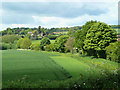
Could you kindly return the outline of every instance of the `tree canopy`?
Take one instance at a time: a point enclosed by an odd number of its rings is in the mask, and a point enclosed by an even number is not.
[[[88,55],[94,54],[92,55],[98,54],[95,56],[100,57],[105,57],[103,55],[104,53],[102,52],[104,52],[106,47],[110,45],[109,44],[116,41],[117,40],[116,36],[116,32],[112,29],[111,29],[109,25],[106,24],[101,22],[97,22],[96,24],[95,22],[87,32],[86,37],[84,41],[84,46],[83,47],[87,52]]]
[[[65,44],[66,42],[69,37],[68,35],[63,35],[59,37],[55,40],[55,43],[56,51],[63,52],[65,52]]]
[[[97,23],[97,21],[88,21],[90,22],[86,22],[86,24],[82,26],[82,29],[77,31],[76,30],[75,37],[75,45],[77,48],[82,50],[82,54],[84,54],[84,50],[83,45],[84,47],[84,41],[86,37],[87,32],[91,27],[94,23]]]

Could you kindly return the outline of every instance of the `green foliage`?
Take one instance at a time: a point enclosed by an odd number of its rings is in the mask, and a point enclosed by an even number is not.
[[[29,37],[27,38],[31,39],[31,34],[27,34],[26,37]]]
[[[31,50],[41,50],[40,45],[41,44],[32,44],[30,47]]]
[[[0,43],[0,50],[7,50],[8,48],[8,44],[2,43]]]
[[[50,44],[50,39],[46,37],[43,37],[41,41],[40,42],[40,49],[43,50],[45,49],[45,46]]]
[[[23,38],[22,38],[18,40],[16,46],[18,47],[16,48],[21,48],[21,43],[22,45]]]
[[[20,48],[24,49],[28,49],[32,43],[32,41],[26,37],[22,39],[20,39],[17,43],[17,47]]]
[[[13,42],[15,43],[8,43],[10,44],[6,43],[0,43],[0,50],[4,50],[11,49],[16,49],[16,42],[18,41]]]
[[[11,28],[7,28],[7,34],[10,35],[14,34],[14,32]]]
[[[35,30],[32,32],[34,36],[37,36],[38,32],[39,31]]]
[[[74,41],[74,37],[70,37],[70,39],[69,37],[65,44],[65,47],[70,50],[73,55],[73,53]]]
[[[5,35],[3,36],[2,37],[2,42],[7,43],[15,43],[13,42],[17,40],[20,39],[20,37],[15,35]]]
[[[67,36],[68,35],[71,37],[73,37],[75,32],[74,29],[71,29],[67,32]]]
[[[50,44],[50,39],[46,37],[44,37],[40,42],[41,47],[42,46],[45,46]]]
[[[54,45],[55,43],[56,51],[62,52],[65,52],[65,44],[67,40],[69,37],[68,35],[63,35],[61,36],[56,39]]]
[[[84,51],[85,51],[83,47],[84,45],[84,41],[86,37],[87,32],[91,27],[94,23],[97,23],[97,21],[88,21],[90,22],[86,22],[86,24],[82,26],[82,30],[80,30],[76,31],[75,36],[75,45],[77,48],[82,50],[82,54],[86,54],[85,53]]]
[[[120,62],[120,42],[116,41],[115,43],[112,43],[107,47],[106,48],[107,59],[113,61]]]
[[[117,40],[116,36],[116,32],[112,29],[107,25],[107,24],[99,22],[94,24],[93,24],[89,30],[87,31],[86,38],[84,41],[84,49],[87,51],[87,55],[91,55],[99,57],[105,58],[105,48],[111,43],[116,41]]]
[[[55,51],[55,46],[52,42],[52,44],[46,45],[45,50],[48,51]]]
[[[48,35],[48,37],[50,40],[54,40],[59,36],[53,35]]]
[[[25,30],[23,28],[20,32],[20,35],[25,35]]]

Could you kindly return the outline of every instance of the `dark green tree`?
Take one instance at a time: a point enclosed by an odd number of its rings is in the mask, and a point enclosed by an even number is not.
[[[68,35],[63,35],[59,37],[55,40],[55,43],[56,51],[63,52],[65,52],[65,44],[66,42],[69,37]]]
[[[50,39],[46,37],[45,37],[41,40],[40,45],[41,46],[45,46],[50,44]]]

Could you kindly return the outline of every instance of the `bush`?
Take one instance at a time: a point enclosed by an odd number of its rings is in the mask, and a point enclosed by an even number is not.
[[[63,52],[65,52],[66,51],[65,44],[67,40],[69,37],[68,35],[63,35],[59,37],[55,40],[55,43],[56,51]]]
[[[32,42],[29,38],[25,37],[27,38],[21,39],[17,42],[17,47],[20,48],[24,49],[28,49],[32,43]]]
[[[120,62],[120,42],[116,41],[115,43],[111,43],[106,49],[106,51],[107,59],[113,61]]]
[[[7,45],[5,44],[0,43],[0,50],[7,50]]]
[[[31,50],[41,50],[40,45],[38,44],[32,44],[30,47]]]
[[[40,49],[42,50],[46,49],[44,48],[45,46],[50,44],[50,39],[46,37],[42,38],[42,39],[40,43]]]
[[[45,46],[50,44],[50,39],[46,37],[42,38],[42,39],[40,43],[41,46]]]
[[[48,44],[50,45],[46,45],[45,50],[48,51],[55,51],[55,45],[53,44]]]
[[[0,50],[4,50],[11,49],[11,44],[4,43],[0,43]]]
[[[54,40],[58,37],[55,35],[48,35],[48,38],[52,40]]]
[[[18,40],[17,45],[16,43],[17,48],[21,48],[21,43],[22,45],[23,38],[22,38]]]
[[[2,42],[7,43],[15,43],[13,42],[20,39],[20,37],[19,36],[13,35],[6,35],[2,36]]]

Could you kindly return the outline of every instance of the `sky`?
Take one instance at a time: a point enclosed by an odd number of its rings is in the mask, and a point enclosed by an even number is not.
[[[27,0],[24,2],[25,0],[11,0],[11,3],[10,0],[3,0],[1,4],[2,4],[0,8],[0,16],[1,20],[0,27],[1,25],[0,30],[3,30],[9,27],[13,28],[18,27],[36,27],[41,26],[46,28],[59,27],[66,27],[79,26],[84,25],[87,21],[94,20],[95,20],[107,23],[108,24],[117,25],[118,23],[118,1],[116,0],[103,0],[97,1],[79,0],[69,0],[69,2],[66,0],[62,1],[51,0],[53,1],[43,0],[36,1],[34,0]]]

